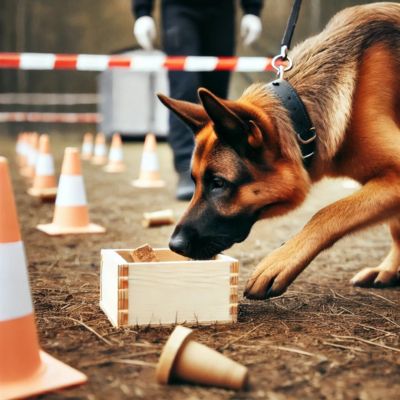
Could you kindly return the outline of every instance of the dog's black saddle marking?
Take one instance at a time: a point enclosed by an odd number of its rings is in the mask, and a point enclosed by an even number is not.
[[[305,106],[298,94],[289,82],[283,79],[279,79],[267,84],[267,86],[281,101],[284,106],[288,111],[295,131],[297,135],[297,140],[299,144],[301,151],[304,165],[306,168],[310,166],[315,149],[316,132]]]

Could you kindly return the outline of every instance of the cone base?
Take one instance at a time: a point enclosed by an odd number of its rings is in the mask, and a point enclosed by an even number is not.
[[[81,227],[65,227],[57,225],[53,223],[48,224],[41,224],[36,227],[39,230],[51,236],[59,235],[78,234],[103,233],[107,230],[105,228],[99,225],[91,223],[85,226]]]
[[[134,187],[145,188],[161,188],[166,186],[165,181],[159,180],[154,181],[146,180],[142,180],[138,179],[131,182],[131,183]]]
[[[40,350],[40,355],[43,368],[41,372],[27,379],[10,384],[0,384],[0,399],[18,399],[28,397],[71,386],[85,383],[87,381],[87,377],[82,373],[54,358],[48,354]]]
[[[102,169],[106,172],[111,173],[117,173],[126,171],[126,166],[123,164],[118,164],[112,165],[114,164],[108,164]]]
[[[156,378],[158,383],[163,384],[168,384],[170,380],[171,371],[175,361],[176,356],[184,343],[189,339],[193,332],[191,329],[181,326],[177,326],[167,341],[164,347],[157,365],[156,374]]]
[[[44,199],[55,199],[57,192],[57,187],[51,188],[33,188],[33,187],[28,189],[28,194],[34,197],[38,197]]]
[[[34,177],[34,173],[30,167],[23,167],[20,171],[21,176],[28,179],[33,179]]]
[[[107,158],[99,157],[93,157],[91,161],[92,164],[95,165],[103,165],[107,163]]]

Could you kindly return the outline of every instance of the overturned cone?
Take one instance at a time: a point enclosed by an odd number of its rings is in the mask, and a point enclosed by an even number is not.
[[[105,233],[105,228],[90,222],[83,177],[81,171],[81,167],[79,151],[77,148],[66,148],[62,168],[58,189],[55,205],[55,210],[52,224],[38,225],[38,229],[50,235],[76,234],[91,233]]]
[[[248,372],[247,368],[232,360],[220,353],[206,346],[191,340],[192,330],[182,326],[177,326],[169,338],[163,350],[158,363],[156,373],[156,378],[159,383],[166,384],[175,381],[187,382],[236,390],[245,389],[248,383]]]
[[[50,150],[50,145],[49,136],[45,134],[40,136],[39,143],[39,154],[36,162],[35,175],[32,187],[27,191],[31,196],[38,197],[44,200],[54,200],[57,193],[57,185],[55,175],[54,160]]]

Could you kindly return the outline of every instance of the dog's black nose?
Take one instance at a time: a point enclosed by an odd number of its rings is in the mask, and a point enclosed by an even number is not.
[[[185,256],[188,252],[190,247],[190,243],[189,241],[185,236],[182,231],[181,232],[175,233],[174,233],[170,240],[169,245],[170,249],[176,253],[180,254]]]

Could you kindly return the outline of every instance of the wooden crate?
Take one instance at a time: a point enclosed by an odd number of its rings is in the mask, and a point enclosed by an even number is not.
[[[103,249],[101,253],[101,283],[100,306],[114,326],[163,325],[182,323],[229,323],[237,321],[238,303],[238,284],[239,262],[233,258],[223,255],[218,255],[212,260],[191,260],[176,254],[167,249],[154,249],[159,262],[133,262],[128,249]]]

